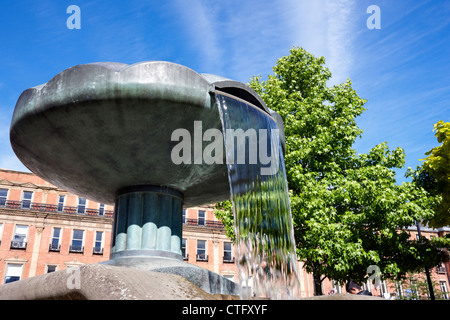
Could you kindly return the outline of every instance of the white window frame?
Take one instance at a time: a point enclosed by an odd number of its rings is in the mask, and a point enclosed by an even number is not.
[[[106,209],[106,205],[102,203],[99,203],[98,211],[98,215],[100,216],[104,216],[105,214]]]
[[[95,231],[94,234],[93,245],[94,243],[93,249],[93,253],[98,254],[103,254],[104,242],[104,237],[105,239],[104,232],[102,231]],[[96,250],[97,246],[96,247],[97,242],[101,242],[100,243],[100,251]],[[101,240],[99,241],[97,239],[97,234],[101,234]]]
[[[208,260],[207,249],[207,240],[197,239],[196,256],[196,260],[201,261],[206,261]],[[200,249],[200,250],[204,251],[203,256],[200,256],[203,254],[199,254],[199,243],[200,243],[203,242],[204,244],[204,249]]]
[[[22,192],[21,203],[21,208],[24,209],[31,209],[32,204],[34,196],[34,192],[32,191],[27,190],[23,190]],[[24,197],[26,193],[31,193],[31,198],[29,199],[25,199],[25,197]],[[26,203],[27,205],[24,204]]]
[[[12,242],[14,242],[13,248],[24,249],[26,248],[28,238],[29,226],[27,225],[22,225],[17,224],[15,227]],[[18,233],[18,228],[23,228],[26,230],[25,233]],[[15,238],[20,236],[24,236],[24,238],[22,239],[17,239]],[[22,242],[22,244],[19,244],[19,242]]]
[[[77,210],[77,214],[86,214],[86,210],[88,206],[88,201],[87,199],[82,197],[78,197]],[[84,199],[85,203],[84,205],[80,204],[80,200],[83,199]],[[83,208],[82,212],[80,212],[80,208]]]
[[[83,229],[73,229],[70,243],[70,252],[73,253],[84,253],[84,246],[85,240],[84,242],[85,234],[85,230]],[[81,241],[80,250],[75,250],[77,249],[72,247],[74,247],[73,243],[74,239],[75,231],[81,231],[82,233],[82,237]],[[80,239],[75,239],[75,241],[80,241]]]
[[[188,259],[188,239],[186,238],[182,238],[181,249],[181,253],[183,257],[184,260]],[[184,250],[184,255],[183,252],[183,248]],[[183,243],[184,241],[184,245],[183,247]]]
[[[442,294],[442,298],[448,300],[449,298],[449,294],[447,286],[447,282],[444,280],[440,280],[439,282],[439,286]]]
[[[50,244],[49,244],[52,250],[54,251],[58,250],[59,251],[61,243],[62,237],[62,228],[60,227],[53,227],[52,229],[52,233],[50,241]],[[55,229],[59,229],[59,236],[56,238],[58,239],[57,248],[53,247],[53,240],[56,239],[55,236]]]
[[[5,271],[5,275],[3,283],[10,283],[22,279],[23,271],[23,264],[21,263],[7,263]],[[11,276],[18,277],[20,278],[13,281],[10,281],[6,282],[8,276],[9,277],[13,277]],[[20,272],[17,271],[19,270],[14,270],[14,272],[9,268],[13,266],[19,268],[20,266]],[[11,275],[12,272],[15,275]],[[20,274],[20,275],[17,274],[21,273]]]
[[[205,226],[206,224],[206,210],[198,210],[197,219],[198,217],[197,222],[197,224],[200,226]],[[201,213],[203,213],[203,217],[201,219],[200,214]]]
[[[343,293],[343,289],[339,282],[334,280],[332,280],[332,288],[336,289],[335,290],[336,295],[338,293]]]
[[[224,242],[223,243],[223,261],[226,262],[233,262],[233,246],[232,242],[226,241]],[[225,261],[225,256],[226,252],[229,252],[230,259],[226,259]],[[230,245],[230,249],[228,250],[226,250],[225,245],[228,244]]]
[[[384,280],[382,281],[381,282],[379,288],[381,296],[382,297],[387,298],[385,299],[390,299],[390,294],[388,286],[385,280]]]
[[[1,188],[0,189],[2,191],[6,191],[6,196],[0,196],[0,207],[5,207],[7,206],[7,202],[9,193],[9,189]]]
[[[64,212],[65,203],[66,201],[66,196],[64,195],[58,195],[57,212]],[[61,199],[62,197],[63,201],[61,203]]]
[[[395,289],[396,297],[399,298],[404,296],[404,290],[401,282],[400,281],[396,281],[395,284]]]

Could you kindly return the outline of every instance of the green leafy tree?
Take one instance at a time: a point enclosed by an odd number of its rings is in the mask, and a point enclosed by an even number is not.
[[[423,187],[432,194],[440,196],[441,201],[435,209],[436,214],[427,224],[436,228],[450,225],[450,122],[445,122],[440,119],[434,126],[435,135],[440,145],[432,149],[426,153],[427,157],[424,160],[422,167],[417,168],[417,172],[411,174],[417,183]]]
[[[413,183],[396,184],[394,169],[404,166],[404,151],[400,148],[390,151],[386,143],[378,144],[366,154],[357,155],[352,145],[362,133],[355,120],[364,110],[365,100],[359,97],[352,87],[351,81],[329,87],[326,82],[332,77],[323,57],[317,58],[301,48],[292,48],[288,56],[280,58],[273,69],[274,73],[264,81],[259,77],[254,77],[249,84],[262,98],[268,107],[278,112],[283,117],[286,139],[285,160],[298,257],[302,260],[307,271],[313,274],[316,295],[322,294],[321,283],[326,277],[344,283],[350,278],[360,281],[367,279],[367,268],[371,265],[378,265],[384,278],[400,278],[408,272],[421,271],[425,265],[434,266],[445,257],[437,244],[429,241],[410,241],[408,232],[403,230],[418,221],[431,218],[434,214],[430,207],[436,205],[436,198],[431,196],[422,188]],[[225,219],[228,234],[232,236],[232,212],[226,202],[216,206],[219,218]]]
[[[399,284],[402,286],[402,295],[398,290],[397,286],[397,299],[402,300],[430,300],[430,293],[428,283],[424,277],[420,275],[409,275],[403,279]],[[442,292],[439,284],[436,278],[432,278],[431,283],[432,283],[435,299],[440,300],[448,300],[448,292]]]

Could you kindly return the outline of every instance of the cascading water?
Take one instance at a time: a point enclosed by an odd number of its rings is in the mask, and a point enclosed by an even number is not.
[[[216,94],[217,101],[223,127],[229,182],[234,215],[240,286],[242,299],[256,298],[279,299],[297,299],[300,295],[300,286],[295,249],[295,244],[283,155],[276,122],[268,115],[250,104],[223,94]]]

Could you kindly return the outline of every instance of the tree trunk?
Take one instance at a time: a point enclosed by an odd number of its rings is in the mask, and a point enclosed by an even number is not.
[[[314,287],[314,295],[316,296],[323,295],[322,288],[322,284],[321,275],[316,275],[318,274],[313,273]]]

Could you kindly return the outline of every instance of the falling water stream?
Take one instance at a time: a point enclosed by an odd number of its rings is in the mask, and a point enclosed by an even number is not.
[[[299,297],[300,287],[295,249],[295,244],[283,155],[276,122],[267,114],[249,103],[221,94],[216,94],[223,127],[228,173],[235,225],[237,255],[242,299],[258,298],[277,299],[295,299]]]

